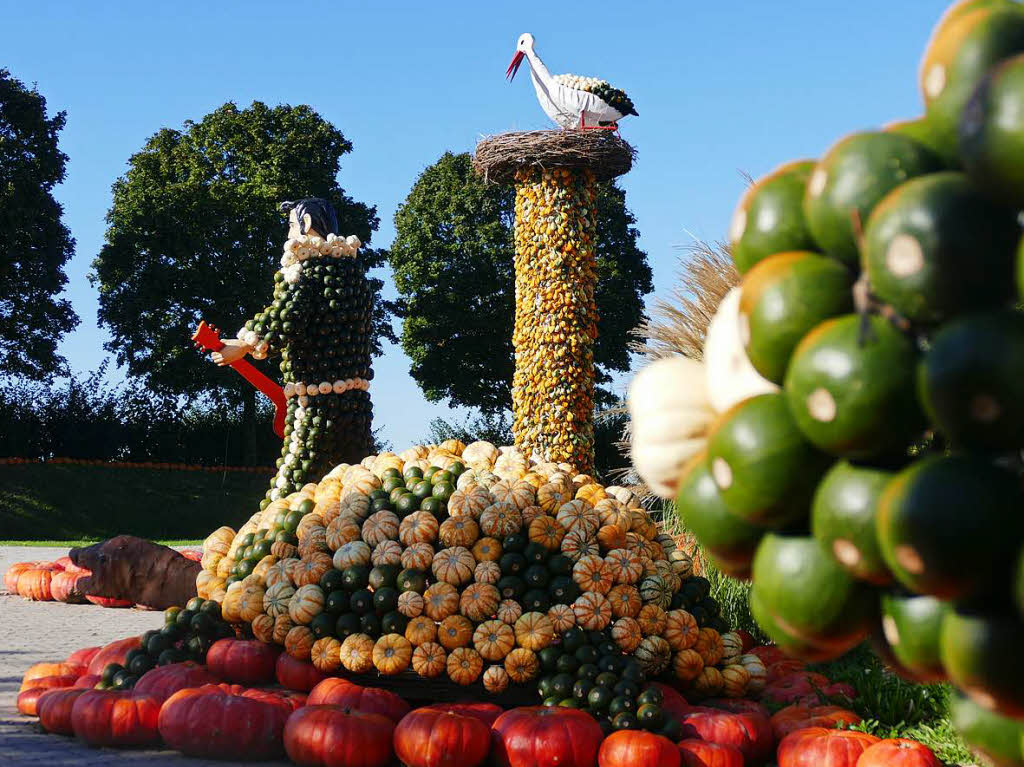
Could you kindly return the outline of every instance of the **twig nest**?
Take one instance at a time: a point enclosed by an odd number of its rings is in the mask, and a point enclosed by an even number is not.
[[[626,173],[631,169],[636,153],[633,147],[611,131],[599,130],[539,130],[537,131],[511,132],[485,138],[478,143],[473,162],[476,172],[486,180],[495,183],[512,183],[518,170],[532,168],[545,169],[562,168],[578,170],[590,170],[598,181],[607,181]]]

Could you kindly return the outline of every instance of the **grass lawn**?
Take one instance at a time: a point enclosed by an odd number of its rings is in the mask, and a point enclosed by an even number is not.
[[[119,534],[130,534],[167,543],[179,544],[200,541],[220,525],[239,526],[255,512],[266,490],[269,477],[241,472],[209,472],[66,465],[25,464],[0,466],[0,542],[11,545],[74,545],[93,542]]]

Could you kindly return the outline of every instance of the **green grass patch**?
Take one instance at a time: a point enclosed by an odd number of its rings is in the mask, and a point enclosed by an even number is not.
[[[0,532],[8,545],[56,545],[90,543],[119,534],[130,534],[154,540],[193,543],[223,524],[238,527],[256,511],[268,485],[269,477],[241,472],[209,472],[44,464],[0,465]]]
[[[0,546],[38,547],[43,548],[52,547],[69,548],[87,546],[99,542],[102,538],[82,540],[0,540]],[[202,546],[203,539],[179,539],[177,540],[158,540],[153,541],[166,546],[177,547]]]

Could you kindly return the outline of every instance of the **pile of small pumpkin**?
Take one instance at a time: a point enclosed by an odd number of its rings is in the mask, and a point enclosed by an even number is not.
[[[511,684],[536,683],[568,630],[603,633],[592,641],[611,641],[619,654],[635,658],[647,680],[664,674],[684,682],[694,696],[740,695],[763,684],[764,667],[755,657],[742,655],[740,638],[728,632],[704,579],[693,577],[691,558],[663,533],[631,492],[572,473],[570,466],[532,462],[514,448],[452,441],[368,457],[360,465],[339,465],[320,481],[268,506],[237,531],[222,527],[206,540],[198,596],[221,601],[225,620],[250,623],[257,639],[281,645],[296,659],[310,659],[321,672],[400,674],[410,669],[426,679],[445,675],[459,686],[481,682],[488,693],[501,693]]]
[[[753,700],[717,699],[695,707],[669,685],[648,683],[642,694],[658,702],[678,728],[671,737],[631,728],[607,734],[589,714],[567,707],[520,707],[507,710],[491,702],[435,704],[415,709],[393,692],[322,674],[310,662],[297,660],[275,646],[258,641],[223,638],[213,644],[202,665],[189,661],[166,664],[146,671],[132,689],[103,689],[102,673],[114,664],[129,664],[143,643],[142,637],[131,637],[73,652],[65,661],[37,663],[25,673],[17,706],[22,714],[36,717],[44,732],[72,736],[89,746],[171,748],[190,757],[255,761],[285,757],[311,767],[386,767],[397,759],[408,767],[477,767],[488,762],[501,767],[532,767],[540,763],[564,767],[756,767],[775,755],[780,767],[820,764],[866,767],[907,763],[920,767],[938,767],[939,762],[927,747],[909,740],[884,740],[859,731],[830,729],[838,725],[855,726],[862,720],[850,710],[800,701],[797,686],[785,680],[815,676],[774,648],[751,648],[768,665],[770,684],[779,688],[775,701],[798,700],[775,713]],[[167,616],[177,622],[181,612]]]

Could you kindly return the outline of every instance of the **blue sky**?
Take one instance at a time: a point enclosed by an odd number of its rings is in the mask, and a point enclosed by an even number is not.
[[[622,135],[639,149],[639,162],[623,182],[655,274],[655,298],[671,288],[682,246],[696,238],[723,238],[746,172],[756,177],[791,159],[817,156],[843,134],[920,114],[916,67],[931,28],[947,4],[944,0],[846,0],[619,2],[304,2],[35,2],[0,0],[0,63],[25,82],[36,83],[53,111],[68,111],[61,147],[70,157],[67,182],[56,191],[78,245],[66,291],[83,322],[61,345],[74,370],[94,369],[103,359],[106,333],[96,325],[97,296],[86,277],[102,242],[111,183],[125,171],[127,159],[157,130],[203,116],[225,102],[308,103],[342,130],[356,147],[343,161],[340,183],[355,198],[378,206],[382,224],[374,244],[387,247],[393,236],[393,214],[421,170],[447,150],[470,151],[481,136],[508,130],[548,127],[524,70],[511,86],[502,79],[520,32],[531,31],[538,51],[551,70],[604,77],[631,95],[641,116],[622,122]],[[452,414],[444,404],[427,404],[408,374],[408,359],[391,345],[375,366],[375,423],[398,450],[424,436],[431,417]]]

